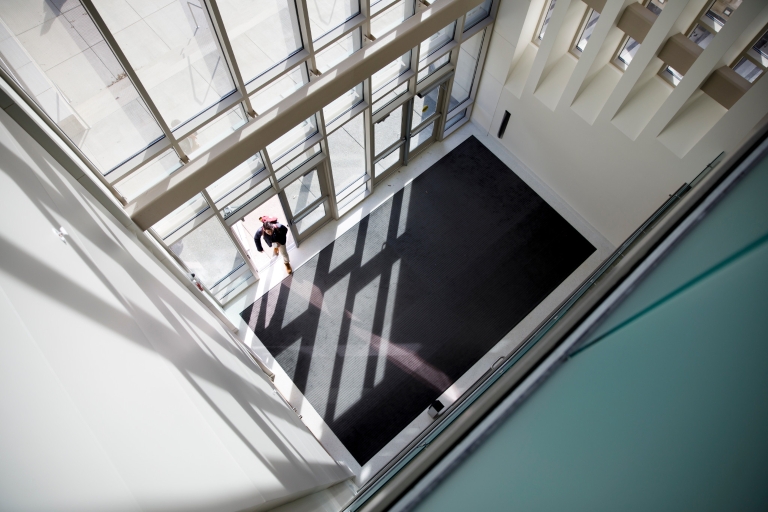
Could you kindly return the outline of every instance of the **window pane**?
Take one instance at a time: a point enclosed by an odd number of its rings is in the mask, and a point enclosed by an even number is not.
[[[370,25],[371,35],[377,38],[382,36],[399,25],[404,21],[413,15],[414,9],[414,4],[413,0],[402,0],[385,11],[375,16],[371,21]]]
[[[298,214],[310,204],[321,197],[321,191],[319,177],[317,170],[313,170],[299,178],[287,186],[284,190],[292,215]]]
[[[764,71],[746,58],[742,58],[739,62],[734,68],[736,72],[751,83],[753,83]]]
[[[200,129],[192,133],[184,139],[179,141],[179,145],[186,155],[193,158],[210,148],[238,128],[246,124],[247,120],[242,107],[238,104],[227,113]]]
[[[539,40],[543,39],[549,22],[556,4],[556,0],[551,0],[548,7],[540,30],[538,36]]]
[[[378,93],[373,95],[374,99],[373,112],[376,113],[391,103],[397,98],[408,92],[408,83],[405,82],[391,90],[386,87],[381,89]]]
[[[718,0],[712,4],[706,14],[707,17],[711,19],[717,24],[722,27],[735,10],[741,5],[742,0]]]
[[[363,86],[362,83],[357,86],[335,100],[325,107],[323,109],[323,113],[326,125],[328,125],[349,111],[363,101]]]
[[[251,103],[253,108],[257,114],[262,114],[298,89],[306,83],[305,63],[301,65],[258,92],[251,96]]]
[[[374,93],[374,102],[377,98],[375,94],[394,82],[410,69],[411,52],[410,51],[372,75],[372,89]]]
[[[469,11],[466,15],[464,29],[466,31],[481,21],[488,17],[490,10],[491,4],[491,0],[485,0],[485,2]]]
[[[326,211],[325,204],[321,203],[313,211],[297,223],[296,224],[297,229],[300,234],[304,232],[319,221],[323,219],[326,215]]]
[[[445,125],[444,131],[446,131],[458,123],[466,117],[467,110],[464,109],[447,121]]]
[[[376,175],[380,176],[388,170],[394,165],[400,162],[400,154],[402,146],[392,151],[388,155],[376,162],[375,167]]]
[[[215,202],[217,207],[220,208],[263,181],[267,178],[267,174],[265,166],[260,155],[258,153],[236,167],[212,184],[207,189],[211,197]]]
[[[266,147],[273,162],[273,164],[292,149],[297,147],[303,143],[318,132],[316,119],[314,115],[313,116],[283,135],[271,144]]]
[[[177,170],[181,167],[181,163],[175,151],[172,148],[167,150],[152,161],[136,171],[115,185],[116,190],[126,199],[130,201],[156,184]]]
[[[413,100],[413,114],[411,127],[414,128],[429,117],[436,112],[437,103],[439,96],[440,87],[436,87],[423,97],[415,96]]]
[[[377,155],[402,138],[402,117],[403,107],[395,109],[390,115],[381,121],[374,125],[374,150]]]
[[[309,149],[300,153],[297,157],[294,158],[283,167],[275,172],[276,179],[281,180],[293,171],[297,169],[317,154],[321,152],[321,148],[320,144],[316,144]]]
[[[209,205],[205,200],[202,194],[198,194],[161,220],[156,223],[152,228],[160,238],[165,239],[173,233],[209,209]]]
[[[230,0],[218,2],[223,22],[229,37],[235,57],[243,79],[247,83],[303,48],[297,18],[296,4],[291,0]]]
[[[176,121],[183,123],[234,91],[234,84],[219,48],[206,8],[195,0],[169,3],[162,7],[153,3],[144,4],[144,9],[133,9],[126,4],[104,0],[94,0],[95,5],[148,92],[161,114],[170,126]]]
[[[254,201],[272,189],[271,184],[269,180],[265,180],[238,198],[235,193],[231,196],[237,198],[221,211],[225,218],[235,213]]]
[[[320,52],[316,55],[316,69],[323,73],[330,69],[357,51],[362,48],[361,37],[361,29],[356,29],[352,33],[331,45]]]
[[[583,52],[598,20],[601,13],[591,9],[591,13],[585,26],[582,32],[576,47],[578,50]]]
[[[323,35],[346,22],[348,20],[360,13],[360,5],[359,0],[316,0],[318,1],[307,2],[307,8],[310,20],[310,30],[314,41]]]
[[[412,151],[426,142],[431,139],[432,135],[433,135],[434,123],[432,123],[418,133],[412,136],[410,140],[410,151]]]
[[[760,55],[764,58],[768,58],[768,31],[755,43],[752,48]]]
[[[426,40],[421,43],[420,48],[419,61],[421,62],[447,44],[453,39],[456,22],[455,21],[439,31]]]
[[[340,193],[357,179],[366,174],[363,126],[363,118],[362,113],[328,136],[329,155],[331,160],[332,172],[336,194]]]
[[[634,56],[637,52],[641,44],[637,42],[637,41],[630,37],[629,37],[624,47],[620,53],[618,58],[623,62],[628,65],[630,64]]]
[[[187,267],[206,287],[211,288],[228,275],[245,264],[234,244],[215,217],[205,222],[183,238],[170,246],[171,250],[184,262]]]
[[[351,193],[338,202],[338,209],[341,211],[358,203],[364,198],[364,195],[367,190],[367,183],[364,183],[351,192]]]
[[[433,74],[438,70],[446,65],[450,62],[451,52],[441,57],[420,71],[417,77],[417,82],[420,82],[429,76]]]
[[[449,112],[460,104],[469,99],[476,72],[477,64],[484,36],[484,31],[478,33],[462,44],[459,50],[459,54],[450,99]]]
[[[4,27],[0,49],[0,64],[104,175],[121,163],[161,138],[163,134],[129,79],[86,12],[77,0],[73,0],[74,8],[63,13],[48,2],[20,2],[8,5],[0,14]]]

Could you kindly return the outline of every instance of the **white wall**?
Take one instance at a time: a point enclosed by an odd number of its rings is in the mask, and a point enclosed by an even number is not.
[[[544,4],[541,0],[502,0],[471,119],[495,136],[505,110],[512,114],[502,143],[613,244],[620,244],[683,183],[691,180],[722,151],[731,153],[768,112],[768,79],[760,80],[729,112],[697,89],[710,72],[723,64],[768,23],[768,5],[755,0],[744,2],[675,90],[655,74],[662,64],[655,56],[669,37],[680,31],[676,22],[690,10],[699,12],[701,0],[670,0],[641,47],[628,71],[622,73],[609,62],[623,34],[614,26],[629,1],[608,0],[585,52],[576,63],[556,42],[573,39],[577,25],[574,18],[583,14],[581,0],[558,1],[545,37],[538,48],[530,42]]]
[[[4,112],[0,111],[0,378],[0,510],[261,510],[336,483],[348,477],[274,392],[267,378],[241,351],[223,325],[176,280],[47,153]],[[52,230],[63,225],[69,233],[64,244]]]

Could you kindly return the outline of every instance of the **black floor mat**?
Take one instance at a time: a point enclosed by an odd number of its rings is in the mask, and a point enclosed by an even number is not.
[[[566,278],[596,249],[475,138],[471,137],[300,268],[295,273],[240,314],[359,463],[365,464],[503,337]]]

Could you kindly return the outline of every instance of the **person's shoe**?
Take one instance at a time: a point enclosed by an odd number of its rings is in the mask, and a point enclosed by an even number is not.
[[[288,274],[292,274],[292,268],[290,264],[291,263],[285,263],[286,271],[287,269]]]
[[[279,249],[278,247],[274,247],[274,254],[276,257],[279,253]]]

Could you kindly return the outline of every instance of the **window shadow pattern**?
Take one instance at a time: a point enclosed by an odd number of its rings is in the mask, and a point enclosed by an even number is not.
[[[593,246],[482,144],[472,136],[437,163],[240,314],[357,461],[364,465],[473,365],[596,250]]]

